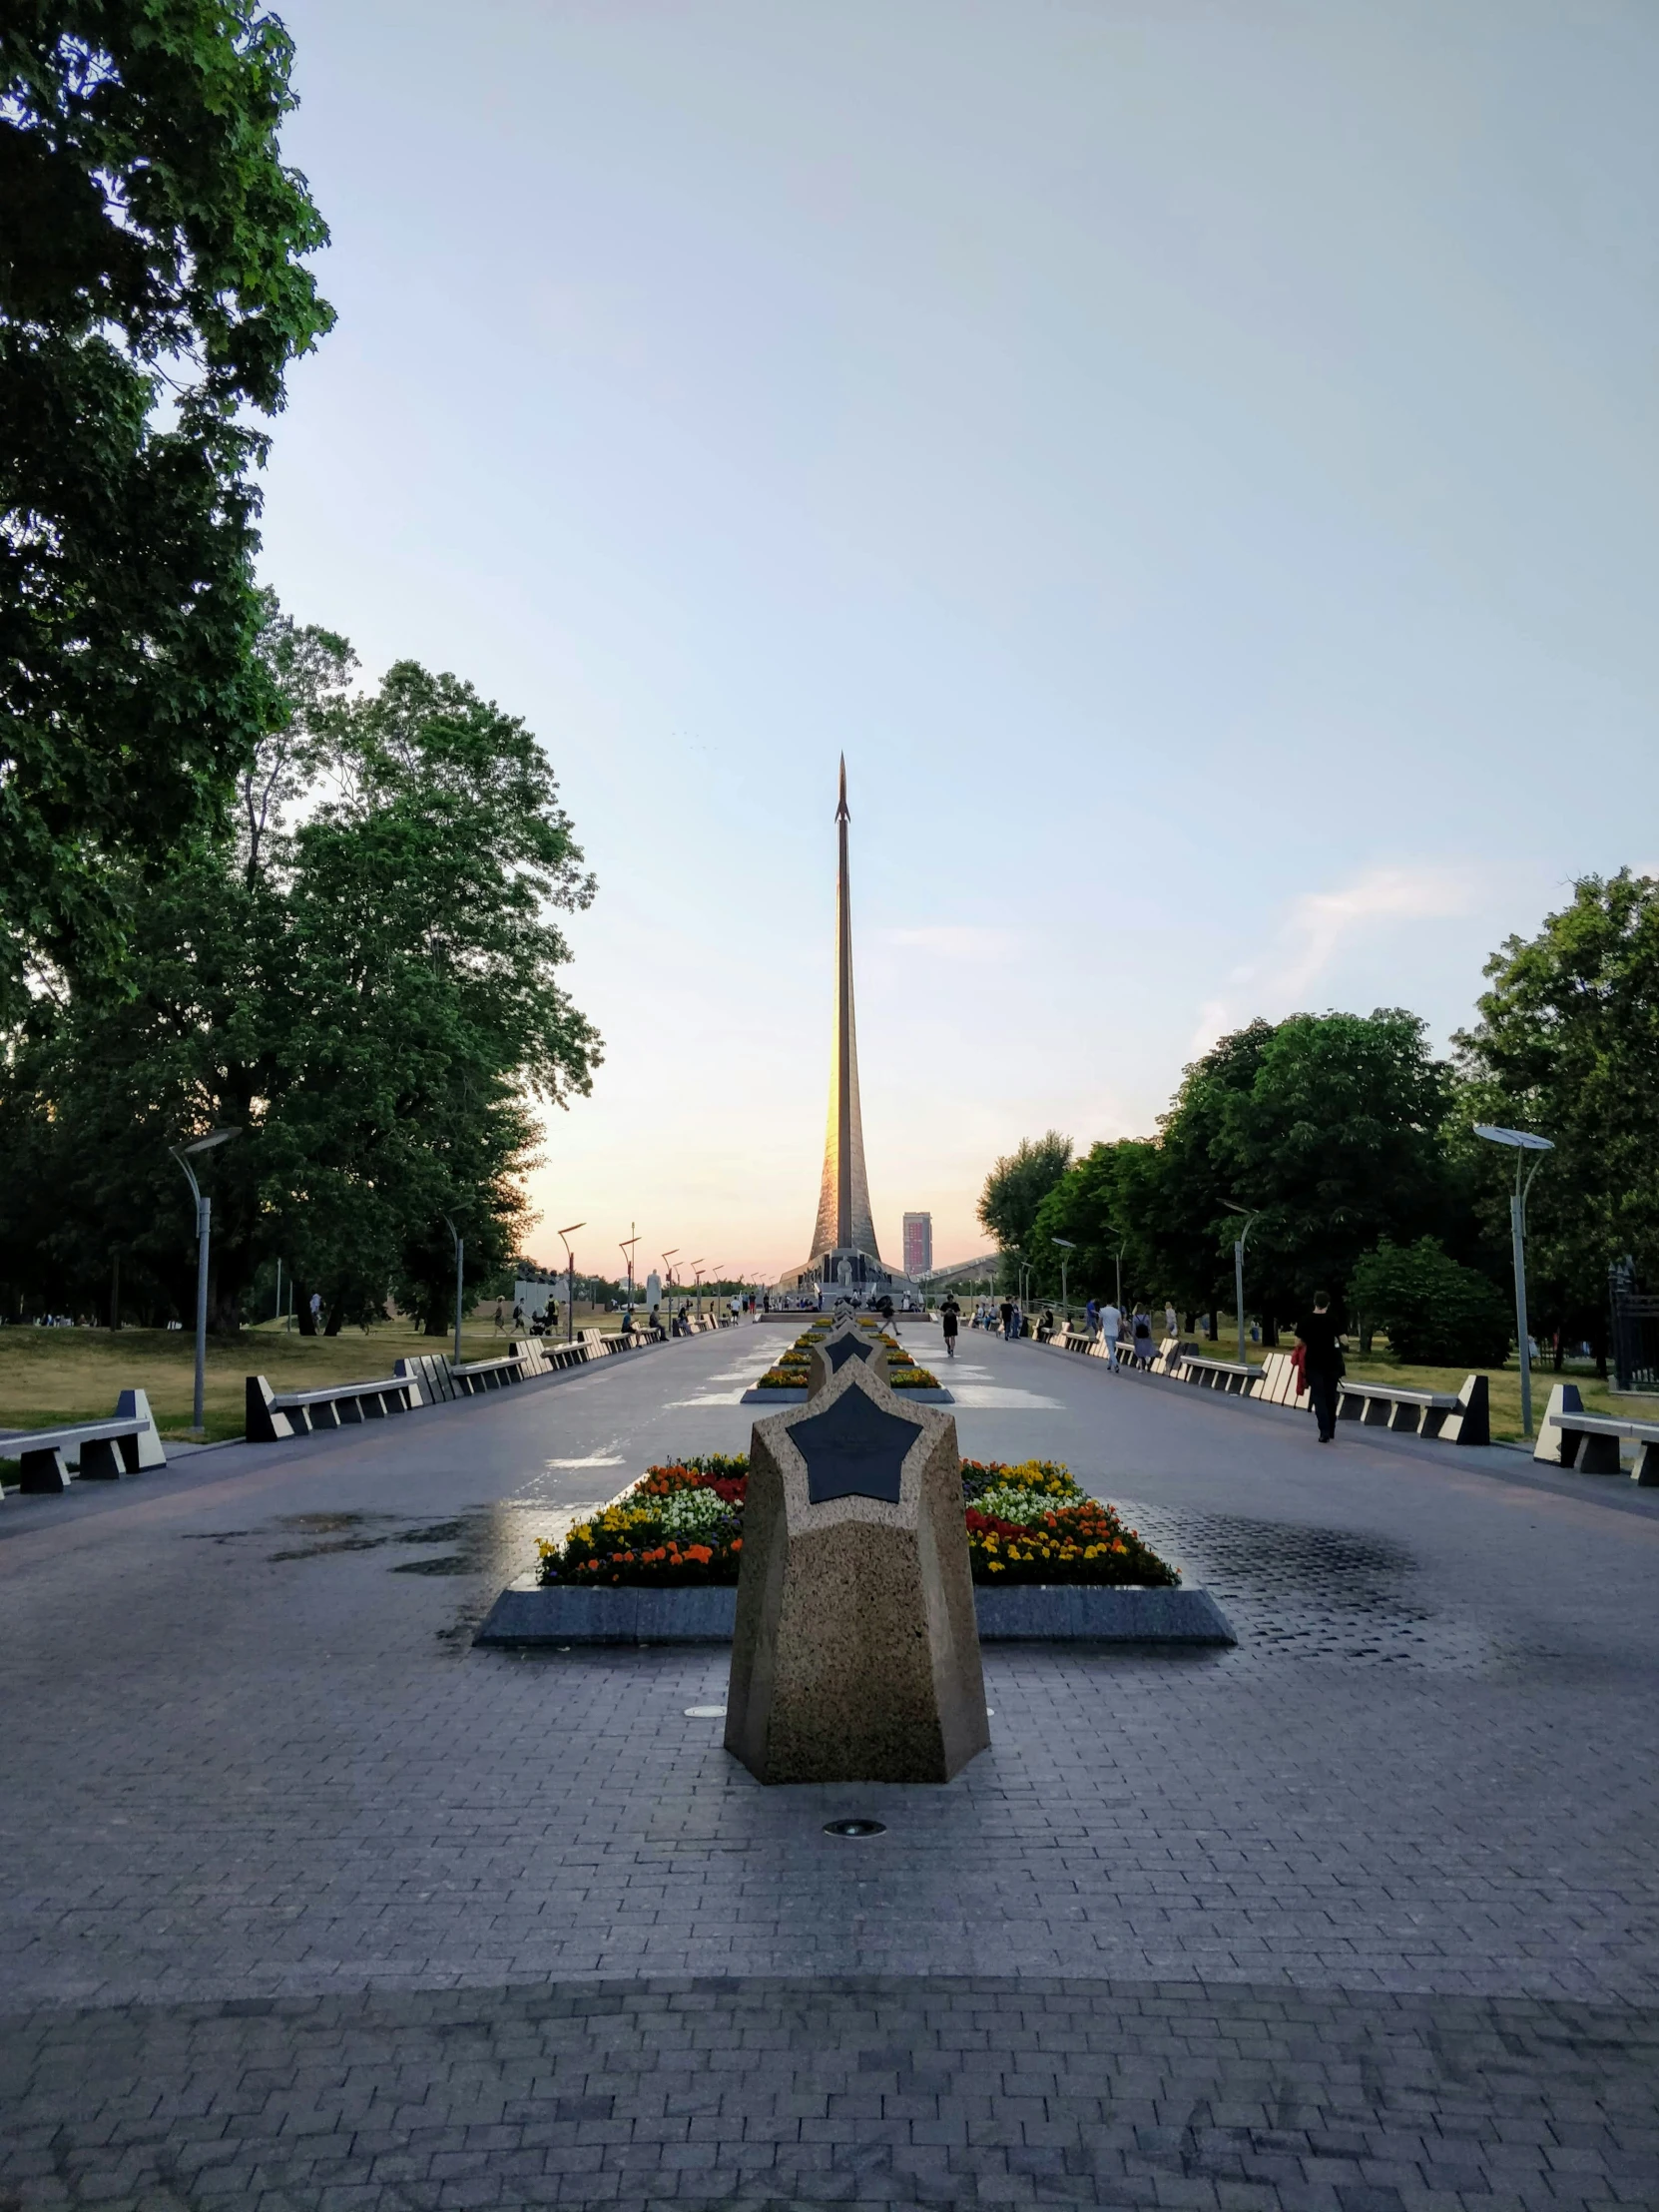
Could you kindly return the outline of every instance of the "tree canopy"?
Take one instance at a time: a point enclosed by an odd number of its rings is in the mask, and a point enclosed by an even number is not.
[[[137,885],[216,825],[227,789],[255,741],[280,713],[253,647],[261,616],[252,567],[264,432],[255,418],[282,406],[285,371],[332,323],[304,262],[328,236],[301,178],[279,159],[277,129],[294,104],[287,33],[248,0],[14,0],[0,19],[0,1019],[16,1014],[32,964],[112,965]]]
[[[1533,1311],[1605,1346],[1609,1264],[1629,1255],[1649,1281],[1659,1277],[1659,880],[1624,869],[1609,877],[1587,876],[1576,882],[1571,904],[1548,916],[1533,937],[1510,936],[1488,962],[1476,1022],[1454,1040],[1466,1085],[1463,1146],[1481,1176],[1494,1229],[1504,1237],[1513,1159],[1465,1133],[1475,1119],[1518,1126],[1549,1137],[1555,1146],[1535,1177],[1528,1208],[1529,1280]]]
[[[188,1300],[191,1222],[169,1145],[216,1124],[243,1130],[208,1169],[215,1198],[213,1306],[217,1326],[231,1328],[262,1265],[282,1256],[302,1296],[319,1290],[330,1328],[378,1310],[389,1288],[436,1330],[454,1293],[451,1221],[465,1238],[468,1281],[488,1280],[515,1251],[538,1127],[536,1108],[587,1090],[599,1040],[558,979],[569,953],[555,914],[588,902],[594,887],[531,733],[458,679],[399,662],[376,691],[349,696],[350,652],[326,632],[293,630],[268,605],[264,660],[287,718],[261,740],[244,771],[235,812],[134,904],[130,950],[119,981],[84,976],[34,1000],[0,1105],[0,1143],[26,1168],[0,1196],[0,1232],[30,1278],[12,1291],[68,1305],[100,1304],[112,1247],[125,1252],[128,1297],[175,1312]]]
[[[978,1222],[995,1238],[1004,1252],[1025,1252],[1042,1200],[1067,1171],[1072,1155],[1072,1140],[1051,1129],[1035,1140],[1022,1140],[1013,1153],[999,1158],[986,1178],[977,1207]]]

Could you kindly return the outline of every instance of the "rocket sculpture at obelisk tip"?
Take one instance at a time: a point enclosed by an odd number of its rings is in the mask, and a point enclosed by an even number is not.
[[[788,1283],[815,1277],[826,1285],[865,1288],[893,1281],[879,1257],[871,1215],[864,1159],[859,1096],[850,925],[848,835],[845,764],[841,757],[836,817],[838,848],[835,991],[828,1125],[820,1201],[809,1262],[785,1276]]]

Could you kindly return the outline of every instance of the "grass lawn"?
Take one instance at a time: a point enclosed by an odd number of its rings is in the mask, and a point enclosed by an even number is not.
[[[188,1438],[193,1407],[194,1336],[187,1332],[121,1330],[0,1328],[0,1428],[29,1429],[112,1414],[122,1387],[144,1387],[163,1436]],[[270,1322],[244,1331],[236,1339],[208,1339],[205,1397],[206,1436],[211,1441],[243,1435],[246,1385],[249,1374],[264,1373],[277,1391],[389,1376],[398,1356],[452,1350],[452,1336],[428,1339],[407,1323],[386,1323],[309,1340]],[[468,1361],[504,1353],[511,1331],[495,1332],[492,1305],[463,1325],[462,1351]],[[618,1328],[621,1315],[587,1312],[577,1305],[576,1327]]]

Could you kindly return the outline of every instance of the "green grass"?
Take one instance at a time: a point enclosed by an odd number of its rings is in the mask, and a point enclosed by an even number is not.
[[[122,1387],[146,1388],[161,1434],[176,1438],[190,1437],[194,1381],[194,1336],[182,1331],[42,1329],[0,1328],[0,1427],[33,1429],[111,1415]],[[407,1322],[390,1322],[328,1338],[303,1338],[272,1322],[208,1342],[205,1384],[205,1436],[217,1442],[244,1433],[246,1377],[263,1372],[278,1391],[388,1376],[399,1356],[452,1350],[452,1336],[428,1339]],[[468,1361],[503,1353],[511,1330],[494,1331],[493,1304],[463,1326],[462,1351]],[[578,1305],[576,1327],[617,1328],[621,1315],[587,1313]]]

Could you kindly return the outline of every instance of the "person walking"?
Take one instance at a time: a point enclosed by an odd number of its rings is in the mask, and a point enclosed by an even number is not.
[[[1146,1371],[1150,1373],[1154,1351],[1150,1318],[1146,1309],[1142,1307],[1135,1312],[1133,1327],[1133,1350],[1136,1363]]]
[[[1100,1318],[1100,1309],[1091,1294],[1086,1304],[1084,1317],[1087,1330],[1091,1340],[1098,1334]]]
[[[1167,1301],[1164,1313],[1164,1325],[1165,1337],[1170,1340],[1178,1335],[1178,1317],[1172,1304]]]
[[[946,1357],[953,1360],[955,1356],[959,1321],[959,1309],[953,1297],[947,1295],[940,1313]]]
[[[1007,1298],[1000,1303],[999,1311],[1004,1339],[1011,1342],[1013,1333],[1013,1319],[1015,1310],[1013,1302]]]
[[[1115,1373],[1117,1364],[1117,1348],[1120,1326],[1120,1312],[1115,1303],[1109,1300],[1099,1312],[1099,1332],[1101,1341],[1108,1347],[1106,1355],[1109,1372]]]
[[[1329,1309],[1329,1297],[1323,1294],[1315,1298],[1312,1316],[1297,1325],[1297,1341],[1321,1443],[1334,1440],[1339,1382],[1345,1371],[1343,1341]]]

